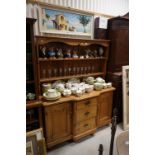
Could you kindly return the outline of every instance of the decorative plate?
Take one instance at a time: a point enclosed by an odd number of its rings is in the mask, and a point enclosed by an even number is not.
[[[61,93],[59,92],[57,92],[57,96],[53,97],[49,97],[48,98],[47,93],[44,93],[43,95],[44,99],[54,101],[55,100],[59,100],[57,99],[61,98]]]

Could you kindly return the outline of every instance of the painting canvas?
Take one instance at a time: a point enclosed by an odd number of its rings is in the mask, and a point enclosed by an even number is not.
[[[129,66],[124,66],[122,67],[123,77],[123,129],[126,130],[129,128]]]
[[[27,137],[26,138],[26,155],[38,155],[38,149],[36,137],[35,135]]]
[[[40,15],[40,31],[46,33],[50,33],[65,34],[76,35],[80,35],[91,36],[92,34],[92,22],[93,16],[89,15],[82,14],[69,11],[58,10],[46,8],[41,8]]]

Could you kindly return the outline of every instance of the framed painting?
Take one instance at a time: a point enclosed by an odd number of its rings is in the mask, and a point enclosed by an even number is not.
[[[71,35],[88,36],[92,36],[93,32],[93,15],[89,14],[82,13],[80,12],[67,9],[54,9],[42,6],[39,11],[39,22],[40,32],[45,33],[65,34]]]
[[[26,138],[26,155],[38,155],[38,149],[36,137],[35,135],[27,137]]]
[[[44,138],[43,133],[43,129],[42,128],[38,128],[40,129],[36,129],[28,132],[26,134],[27,137],[35,135],[38,141],[39,140],[40,140]]]
[[[123,85],[123,128],[124,130],[128,130],[129,128],[129,66],[122,66],[122,70],[123,76],[122,80],[124,81],[122,81]]]
[[[36,137],[36,141],[38,148],[38,155],[46,155],[47,154],[46,149],[45,139],[43,135],[43,129],[42,128],[38,128],[40,129],[36,129],[28,132],[26,134],[27,137],[35,136]]]

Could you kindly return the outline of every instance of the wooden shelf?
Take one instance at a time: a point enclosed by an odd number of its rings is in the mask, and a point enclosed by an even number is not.
[[[26,108],[29,109],[37,107],[39,107],[43,104],[39,101],[37,100],[28,100],[30,101],[26,101]]]
[[[44,79],[41,79],[40,82],[45,82],[59,80],[63,80],[73,78],[79,78],[93,76],[97,76],[104,75],[104,73],[102,72],[96,72],[98,73],[94,73],[79,75],[66,76],[56,77]]]
[[[27,84],[31,84],[35,82],[34,80],[27,80],[26,82]]]
[[[28,120],[26,121],[26,125],[32,125],[30,124],[38,123],[40,121],[36,119],[32,120]]]
[[[39,58],[39,61],[73,61],[78,60],[82,61],[91,60],[104,60],[108,59],[105,57],[101,57],[103,58],[50,58],[52,59],[46,58]]]
[[[57,100],[53,101],[48,100],[44,99],[44,97],[40,95],[39,97],[41,101],[42,99],[42,105],[45,106],[49,106],[53,104],[53,105],[55,104],[67,102],[74,101],[79,101],[87,99],[94,97],[96,97],[103,93],[107,93],[108,92],[113,91],[116,89],[113,87],[109,87],[111,88],[107,88],[100,90],[93,90],[92,92],[88,93],[84,93],[82,96],[78,97],[76,95],[72,95],[67,97],[61,96],[61,98]]]

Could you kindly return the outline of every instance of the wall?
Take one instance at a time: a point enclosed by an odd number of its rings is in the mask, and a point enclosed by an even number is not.
[[[125,13],[129,12],[129,0],[38,0],[36,1],[45,2],[49,4],[53,4],[62,6],[67,7],[69,7],[81,10],[94,12],[103,14],[111,16],[117,16],[127,14]],[[26,16],[32,18],[37,18],[38,20],[38,11],[40,7],[36,4],[27,4],[26,7]],[[38,21],[37,23],[36,21],[35,28],[35,34],[38,35],[39,35]]]
[[[91,11],[105,14],[113,16],[117,16],[126,14],[129,10],[129,0],[39,0],[37,1],[44,2],[45,2],[49,4],[53,4],[68,7],[70,7],[82,10]]]

